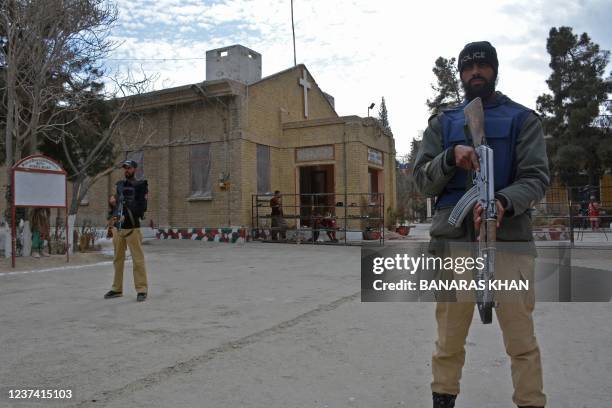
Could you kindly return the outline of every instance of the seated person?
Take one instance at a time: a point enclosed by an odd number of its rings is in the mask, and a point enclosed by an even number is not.
[[[313,207],[311,211],[310,224],[312,228],[313,233],[312,238],[313,236],[313,242],[316,242],[318,240],[320,231],[318,230],[323,227],[322,222],[323,217],[322,217],[320,209],[316,208]]]
[[[596,200],[595,196],[591,196],[590,199],[591,200],[588,207],[588,214],[590,218],[591,226],[592,230],[595,231],[599,229],[600,221],[599,214],[600,216],[600,204]]]
[[[336,221],[336,217],[335,217],[330,210],[325,215],[320,221],[321,226],[325,229],[328,237],[332,242],[338,242],[336,235],[336,230],[338,229]]]

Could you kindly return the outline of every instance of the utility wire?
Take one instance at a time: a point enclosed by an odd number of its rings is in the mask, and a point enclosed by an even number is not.
[[[203,57],[194,57],[190,58],[106,58],[107,61],[174,61],[195,60],[204,60],[207,58]]]

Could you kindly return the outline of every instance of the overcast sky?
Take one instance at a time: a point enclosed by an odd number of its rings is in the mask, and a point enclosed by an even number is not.
[[[548,90],[545,81],[550,73],[545,43],[551,26],[569,25],[578,33],[587,32],[603,49],[612,50],[612,0],[429,1],[421,2],[375,0],[294,0],[297,61],[305,64],[321,88],[335,97],[338,114],[366,116],[368,104],[375,101],[374,115],[378,112],[381,96],[385,97],[399,155],[409,152],[410,141],[426,127],[428,115],[425,101],[433,95],[430,85],[435,80],[431,70],[437,56],[456,57],[466,42],[488,40],[496,47],[500,63],[498,88],[519,103],[535,109],[536,96]],[[158,74],[157,89],[199,82],[205,79],[205,51],[237,43],[262,53],[264,77],[293,66],[290,0],[222,0],[208,1],[186,0],[118,0],[119,20],[111,35],[122,44],[110,57],[130,59],[163,58],[189,60],[147,61],[108,61],[109,68],[143,69],[149,74]]]

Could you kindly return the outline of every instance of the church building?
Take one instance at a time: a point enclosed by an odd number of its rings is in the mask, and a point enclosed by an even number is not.
[[[130,115],[122,123],[114,141],[124,156],[139,162],[137,176],[147,178],[149,187],[148,210],[145,223],[159,229],[243,228],[247,230],[254,226],[255,194],[263,201],[278,189],[282,192],[285,214],[304,214],[305,200],[300,194],[326,193],[313,204],[329,206],[329,212],[338,212],[337,206],[356,204],[352,194],[382,193],[385,213],[396,206],[394,138],[391,133],[384,130],[377,119],[337,115],[334,106],[334,98],[321,90],[306,66],[301,64],[262,79],[262,55],[239,44],[206,52],[206,81],[152,92],[128,98]],[[106,202],[122,172],[118,170],[93,185],[79,213],[79,219],[98,219],[106,212]],[[300,217],[296,216],[287,221],[291,229]]]

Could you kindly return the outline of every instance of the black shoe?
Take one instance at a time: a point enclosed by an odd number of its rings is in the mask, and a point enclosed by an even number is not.
[[[138,293],[137,296],[137,301],[140,302],[145,301],[147,297],[147,293]]]
[[[116,292],[112,290],[110,290],[104,295],[104,299],[108,299],[113,298],[120,297],[122,296],[122,292]]]
[[[456,395],[446,394],[441,394],[433,392],[433,408],[455,408],[455,403]]]

